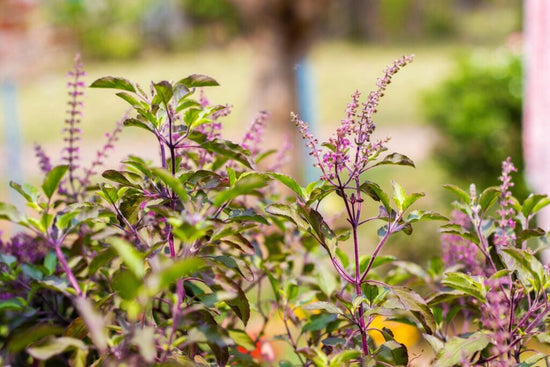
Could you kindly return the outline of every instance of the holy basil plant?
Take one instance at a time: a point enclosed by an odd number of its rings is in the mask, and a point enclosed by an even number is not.
[[[194,74],[180,80],[153,82],[147,90],[121,77],[104,77],[92,83],[90,87],[111,89],[131,106],[87,166],[78,154],[85,73],[78,57],[69,78],[69,110],[63,131],[65,144],[57,166],[38,144],[35,149],[44,177],[39,185],[9,183],[26,202],[26,210],[1,202],[0,217],[24,228],[0,243],[0,356],[3,365],[78,366],[341,366],[350,365],[375,366],[540,366],[547,358],[550,278],[547,267],[537,257],[546,246],[546,233],[535,225],[535,214],[550,203],[545,195],[531,195],[522,203],[510,196],[512,162],[503,162],[502,186],[466,192],[455,186],[447,186],[460,199],[450,221],[442,226],[442,258],[430,259],[426,267],[382,254],[389,238],[398,233],[411,235],[416,221],[448,220],[440,214],[411,207],[425,194],[408,192],[395,181],[391,194],[383,189],[385,182],[373,182],[369,171],[383,165],[415,166],[411,159],[399,153],[386,153],[386,140],[373,139],[375,110],[393,75],[412,60],[406,56],[391,64],[362,104],[359,92],[354,93],[335,135],[322,145],[310,134],[306,123],[293,115],[320,172],[320,179],[303,186],[279,171],[289,149],[263,151],[262,130],[269,116],[261,112],[251,123],[239,143],[221,137],[221,122],[231,107],[209,103],[203,90],[219,84],[209,76]],[[158,144],[158,157],[143,157],[139,151],[123,160],[120,167],[96,174],[116,142],[123,126],[139,128]],[[343,213],[323,209],[330,203],[340,202]],[[428,343],[421,347],[414,345],[421,338]]]

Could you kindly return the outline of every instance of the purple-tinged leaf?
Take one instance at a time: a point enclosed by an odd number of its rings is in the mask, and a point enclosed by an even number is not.
[[[399,153],[392,153],[388,155],[383,159],[383,160],[375,164],[374,166],[385,165],[401,165],[415,167],[414,163],[411,159],[404,155]]]
[[[418,294],[411,289],[406,287],[396,286],[391,286],[389,289],[398,299],[404,308],[412,313],[415,317],[423,326],[427,333],[432,334],[435,329],[436,331],[436,325],[434,317],[425,300]]]
[[[171,84],[167,81],[160,81],[162,82],[152,84],[154,89],[155,89],[156,93],[154,100],[153,98],[153,103],[157,102],[158,104],[162,103],[166,106],[168,105],[173,96],[173,89]],[[156,101],[157,97],[159,101]]]
[[[54,356],[62,353],[68,350],[72,350],[87,349],[87,347],[82,340],[77,339],[69,337],[65,337],[55,338],[48,338],[39,344],[36,344],[31,347],[27,348],[27,353],[38,360],[47,360]]]
[[[143,104],[143,103],[130,94],[125,92],[117,92],[116,95],[127,102],[128,103],[133,107],[139,106]]]
[[[214,86],[219,86],[219,83],[213,78],[206,75],[198,74],[193,74],[177,82],[177,84],[182,84],[189,88],[199,87]]]
[[[132,92],[136,92],[136,90],[130,81],[127,80],[127,79],[116,77],[107,76],[96,80],[90,86],[90,88],[104,88],[117,89],[124,90]]]

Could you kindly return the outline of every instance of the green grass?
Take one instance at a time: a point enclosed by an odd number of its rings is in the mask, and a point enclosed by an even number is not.
[[[366,94],[372,89],[385,66],[401,55],[415,53],[416,61],[396,76],[381,104],[378,118],[379,124],[423,124],[417,101],[418,92],[435,84],[447,74],[455,48],[438,46],[402,47],[377,47],[352,45],[341,43],[322,43],[313,49],[311,56],[317,89],[318,114],[323,126],[335,126],[341,119],[350,95],[357,89]],[[248,102],[254,95],[250,89],[252,77],[253,52],[245,43],[239,43],[227,48],[169,55],[155,54],[134,61],[102,62],[85,63],[88,83],[105,75],[123,76],[148,88],[150,81],[176,80],[193,73],[202,73],[210,75],[217,79],[223,87],[208,89],[208,97],[215,103],[228,103],[234,106],[233,113],[226,120],[230,136],[247,124],[247,117],[254,112],[246,110]],[[25,142],[41,142],[59,141],[59,132],[65,116],[66,100],[65,86],[66,82],[65,71],[71,67],[71,59],[61,61],[59,69],[21,86],[20,100],[22,127]],[[97,138],[110,129],[126,108],[125,102],[115,97],[113,91],[89,89],[85,101],[83,128],[86,137]]]

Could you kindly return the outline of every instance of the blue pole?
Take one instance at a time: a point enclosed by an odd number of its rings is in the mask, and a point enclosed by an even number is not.
[[[318,124],[316,90],[311,66],[307,58],[305,56],[298,65],[296,69],[296,75],[298,102],[298,106],[300,119],[308,123],[312,134],[319,137],[318,132],[319,128]],[[306,165],[305,170],[305,179],[307,183],[315,181],[319,179],[320,174],[319,170],[313,167],[314,160],[308,153],[308,151],[303,144],[302,147],[303,154],[306,158],[305,160]]]
[[[5,157],[5,170],[4,177],[6,181],[13,181],[22,182],[23,176],[21,154],[22,148],[17,94],[18,92],[16,82],[8,78],[0,81],[1,98],[3,109],[3,119],[4,145],[6,150]],[[20,202],[20,197],[15,195],[14,191],[8,189],[8,199],[14,204]]]

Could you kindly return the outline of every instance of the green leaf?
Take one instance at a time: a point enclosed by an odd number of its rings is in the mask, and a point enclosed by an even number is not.
[[[246,237],[239,233],[230,235],[224,236],[222,242],[227,244],[243,252],[244,254],[252,256],[256,253],[254,246],[252,244]]]
[[[240,259],[235,258],[228,256],[209,256],[208,258],[229,269],[235,270],[247,280],[252,282],[254,279],[254,275],[249,267]]]
[[[432,335],[427,334],[423,334],[424,339],[429,343],[433,350],[436,354],[440,352],[443,348],[445,343],[438,338]]]
[[[19,193],[28,201],[26,202],[34,203],[36,204],[40,195],[40,193],[38,189],[31,185],[27,184],[25,184],[21,185],[10,180],[9,185],[9,186],[16,190]]]
[[[316,237],[319,242],[327,251],[330,255],[332,253],[332,249],[337,246],[337,238],[334,232],[324,220],[322,216],[319,212],[312,208],[304,205],[298,204],[300,216],[306,220],[310,225],[307,231]]]
[[[388,195],[381,189],[379,185],[370,181],[366,181],[360,185],[360,190],[370,196],[373,200],[381,202],[385,209],[389,212],[391,211],[390,201]]]
[[[501,193],[500,188],[495,186],[496,187],[489,187],[482,192],[479,199],[479,204],[481,208],[481,213],[482,213],[489,209],[496,202],[498,198]]]
[[[443,281],[442,279],[442,284],[444,285],[463,292],[477,299],[482,302],[485,302],[486,289],[482,283],[466,274],[458,272],[446,272]]]
[[[405,210],[405,202],[407,198],[406,193],[403,187],[398,183],[392,180],[392,184],[394,189],[394,196],[393,198],[398,207],[399,211],[402,212]]]
[[[40,324],[33,324],[29,327],[22,327],[15,330],[6,341],[7,350],[11,353],[16,354],[20,352],[34,343],[45,337],[62,334],[64,330],[62,327],[53,325],[50,323],[42,323]]]
[[[127,79],[116,77],[107,76],[96,80],[90,86],[90,88],[107,88],[124,90],[132,92],[137,92],[132,83],[127,80]]]
[[[413,223],[418,221],[433,220],[448,220],[448,218],[436,212],[419,210],[415,210],[410,212],[406,220],[407,223]]]
[[[124,126],[129,127],[136,127],[144,129],[148,131],[153,132],[154,128],[149,125],[149,123],[140,120],[135,118],[127,118],[123,123]]]
[[[531,238],[541,237],[545,235],[547,233],[541,228],[539,227],[535,229],[529,229],[520,231],[517,235],[517,241],[522,242],[527,240]]]
[[[394,340],[390,340],[383,343],[378,349],[377,354],[377,359],[391,364],[393,366],[404,366],[408,365],[409,360],[408,353],[406,346],[397,342]]]
[[[347,268],[349,266],[350,262],[348,255],[342,250],[341,249],[337,247],[335,250],[335,254],[342,264],[344,268]]]
[[[468,294],[463,291],[455,289],[454,290],[448,291],[439,292],[435,294],[427,300],[428,305],[431,307],[443,302],[449,303],[451,301],[455,299],[464,297],[468,295]]]
[[[55,272],[57,264],[57,256],[55,252],[51,251],[49,252],[48,252],[44,259],[44,267],[45,267],[47,271],[46,275],[51,275]]]
[[[229,184],[231,186],[233,186],[236,181],[236,174],[234,169],[229,166],[226,166],[226,170],[228,174]]]
[[[173,96],[173,92],[172,85],[167,81],[161,81],[161,82],[153,84],[153,88],[154,88],[156,92],[156,96],[158,96],[159,97],[161,102],[166,106],[168,105]]]
[[[229,335],[235,342],[235,344],[249,351],[253,351],[256,349],[256,345],[254,342],[246,332],[242,330],[230,329],[228,331]]]
[[[296,193],[300,198],[304,198],[304,189],[291,177],[283,174],[272,172],[271,172],[267,174],[271,177],[272,177],[286,186]]]
[[[423,326],[427,333],[431,334],[436,328],[436,324],[432,313],[425,300],[418,294],[411,289],[406,287],[397,286],[393,286],[388,289],[398,298],[405,310],[410,311]]]
[[[70,226],[73,219],[77,216],[78,216],[79,212],[78,210],[74,210],[69,212],[68,212],[61,215],[56,219],[56,227],[61,231],[63,231]]]
[[[300,216],[295,208],[285,204],[269,204],[265,209],[266,212],[272,215],[284,217],[284,218],[288,219],[297,225],[298,229],[302,231],[306,231],[311,226]]]
[[[176,261],[167,268],[161,271],[160,275],[160,290],[166,289],[177,280],[189,276],[198,270],[206,265],[204,261],[197,257],[189,257],[184,259]]]
[[[112,287],[122,299],[127,300],[133,300],[137,295],[142,284],[142,280],[137,278],[134,273],[129,270],[125,269],[118,269],[112,276]]]
[[[245,209],[235,209],[230,212],[228,221],[237,222],[250,221],[268,225],[269,223],[264,217],[257,214],[251,209],[243,210]]]
[[[186,202],[188,199],[187,191],[181,182],[169,172],[165,169],[159,168],[154,168],[152,171],[154,175],[161,179],[163,183],[171,189],[178,195],[183,202]]]
[[[214,79],[208,76],[200,74],[192,74],[185,78],[178,81],[178,84],[182,84],[186,86],[188,88],[200,87],[213,86],[219,86],[219,83]]]
[[[233,298],[225,301],[231,308],[235,313],[241,320],[245,326],[248,322],[250,317],[250,308],[249,301],[244,292],[240,287],[236,290],[238,291],[237,296]]]
[[[50,170],[46,176],[42,185],[42,188],[48,199],[50,199],[55,192],[56,192],[63,177],[67,171],[69,167],[68,165],[61,165],[57,166]]]
[[[302,328],[302,332],[315,331],[319,331],[324,329],[332,322],[336,320],[337,316],[336,314],[326,313],[322,313],[317,315],[313,315],[306,323]]]
[[[116,251],[112,248],[108,248],[99,252],[91,261],[88,268],[88,274],[91,276],[95,274],[98,270],[107,264],[111,261],[116,257]]]
[[[451,367],[456,365],[464,358],[469,359],[473,354],[482,350],[489,345],[490,339],[487,335],[481,332],[477,332],[470,335],[468,338],[456,337],[451,338],[438,353],[434,367]]]
[[[4,300],[0,300],[0,311],[10,310],[17,311],[21,311],[25,309],[25,306],[19,299],[15,298],[9,298]]]
[[[174,100],[177,103],[176,112],[183,110],[190,107],[197,107],[201,108],[202,106],[196,101],[189,99],[181,100],[188,96],[192,93],[187,86],[180,83],[176,83],[173,88]]]
[[[303,306],[303,309],[308,310],[321,310],[334,314],[342,315],[344,312],[341,310],[335,305],[331,303],[322,301],[318,301],[320,302],[314,302]]]
[[[345,350],[337,354],[331,359],[329,367],[336,367],[347,366],[350,361],[358,360],[362,357],[362,353],[360,351],[356,350]]]
[[[521,281],[525,288],[529,289],[532,285],[536,292],[540,291],[545,283],[545,272],[544,267],[538,259],[526,251],[514,248],[503,248],[500,250],[509,256],[503,256],[503,260],[509,269],[517,272],[519,280]]]
[[[15,206],[14,206],[10,204],[1,203],[0,201],[0,219],[6,220],[17,223],[21,220],[21,215]]]
[[[452,234],[457,235],[479,246],[480,242],[478,236],[474,233],[465,229],[461,226],[457,224],[451,223],[442,226],[440,230],[442,234],[443,233]]]
[[[108,338],[107,334],[104,315],[100,315],[96,310],[92,304],[91,301],[86,298],[79,297],[73,301],[80,315],[84,321],[88,329],[90,338],[100,354],[106,353],[108,346]]]
[[[415,167],[414,163],[411,159],[404,155],[397,153],[392,153],[388,155],[387,155],[383,160],[375,164],[374,166],[385,165],[401,165]]]
[[[542,365],[539,362],[543,360],[546,360],[544,365],[548,365],[548,361],[549,355],[547,354],[541,353],[537,353],[535,354],[530,356],[523,361],[515,367],[531,367],[538,366]]]
[[[317,273],[317,283],[322,292],[328,297],[329,297],[335,292],[338,285],[335,278],[333,273],[329,270],[324,267],[325,266],[318,262],[317,267],[319,270]]]
[[[139,253],[130,243],[120,238],[116,237],[112,237],[107,240],[117,252],[122,259],[124,263],[133,273],[138,279],[142,279],[145,274],[145,269],[143,257],[143,254]]]
[[[103,177],[109,180],[116,182],[125,186],[136,187],[136,185],[129,180],[125,175],[125,174],[131,176],[135,176],[135,174],[131,172],[122,172],[114,170],[107,170],[102,173],[102,177]]]
[[[208,140],[204,142],[200,143],[201,147],[206,150],[212,152],[216,153],[225,158],[233,160],[238,162],[242,164],[248,168],[253,169],[254,165],[252,161],[247,157],[246,153],[243,148],[239,145],[231,142],[219,139],[213,140]]]
[[[256,189],[261,188],[267,185],[266,179],[263,175],[257,174],[251,174],[246,176],[242,175],[235,184],[235,185],[221,192],[215,197],[213,201],[216,206],[219,206],[230,201],[238,196],[249,194],[255,191]]]
[[[81,349],[86,349],[87,347],[82,340],[77,339],[69,337],[65,337],[55,338],[52,337],[41,343],[39,345],[27,348],[27,352],[33,357],[39,360],[47,360],[52,357],[56,355],[60,354],[68,350]]]
[[[442,186],[452,192],[459,197],[464,204],[469,205],[471,201],[470,195],[456,185],[447,184]]]
[[[407,196],[403,187],[396,182],[392,182],[394,189],[394,200],[398,206],[401,212],[406,210],[416,201],[421,197],[425,195],[424,193],[414,193]]]
[[[125,92],[119,92],[115,94],[124,100],[128,103],[133,107],[139,106],[143,103],[139,101],[130,94]]]
[[[526,219],[530,215],[534,214],[544,207],[550,204],[550,198],[547,197],[547,195],[540,195],[530,194],[523,203],[521,210]]]

